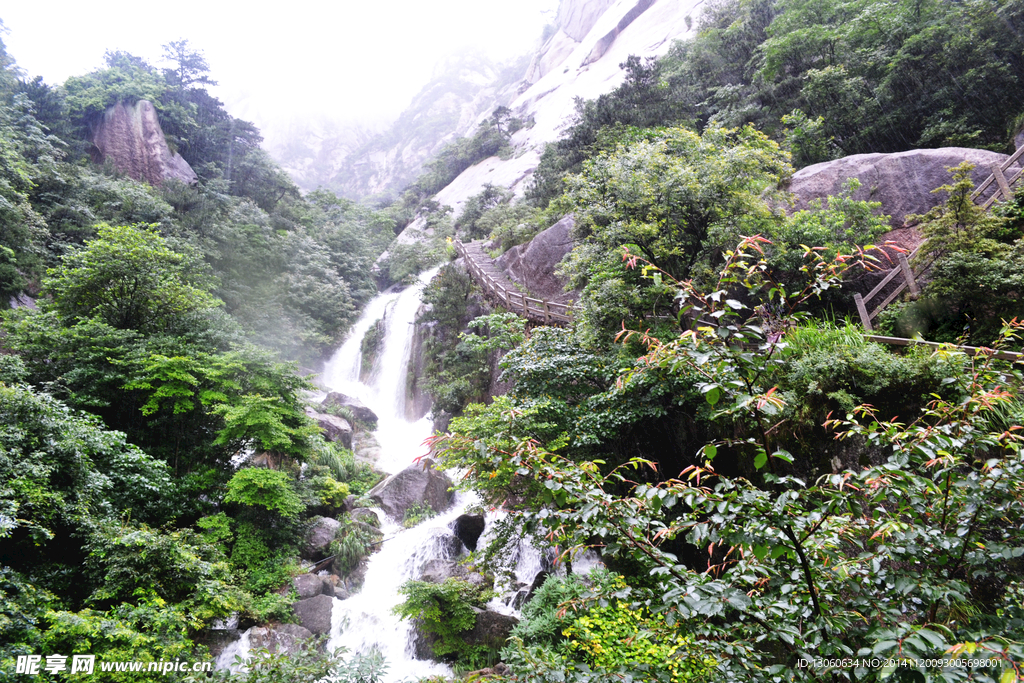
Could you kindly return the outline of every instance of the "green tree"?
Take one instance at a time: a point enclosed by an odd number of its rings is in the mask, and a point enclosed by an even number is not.
[[[771,362],[785,342],[729,293],[736,285],[782,304],[784,311],[837,283],[848,263],[820,260],[806,266],[811,282],[800,292],[764,280],[769,272],[758,248],[764,238],[750,238],[730,254],[717,288],[706,292],[689,281],[676,284],[683,304],[714,324],[699,323],[670,343],[646,336],[650,352],[618,382],[625,387],[654,373],[692,371],[702,378],[697,387],[713,410],[710,419],[728,424],[725,438],[704,442],[696,451],[702,462],[648,484],[637,481],[638,470],[655,464],[639,459],[609,471],[597,460],[579,462],[526,439],[501,455],[505,469],[539,484],[548,506],[517,517],[527,527],[540,527],[561,548],[601,547],[606,561],[627,561],[635,568],[619,598],[628,597],[631,610],[648,607],[665,616],[667,625],[684,622],[716,665],[715,677],[727,680],[884,680],[906,668],[916,680],[1013,680],[1024,658],[1021,639],[1024,611],[1014,587],[1021,580],[1024,446],[1019,430],[1024,379],[1018,369],[986,357],[970,365],[953,348],[942,351],[951,397],[938,396],[918,415],[905,422],[889,421],[868,406],[829,422],[843,441],[882,447],[863,467],[828,471],[815,478],[798,476],[783,437],[785,399],[772,383]],[[980,664],[928,669],[922,662],[929,657],[973,656]],[[744,474],[727,474],[729,452],[737,454],[750,465]],[[1003,342],[1011,341],[1021,330],[1018,323],[1004,331]],[[568,667],[560,675],[536,680],[574,680]],[[884,661],[877,667],[863,662],[876,657]]]
[[[291,478],[285,472],[263,468],[249,467],[238,471],[228,484],[224,502],[241,504],[253,508],[263,508],[266,512],[286,518],[295,518],[304,508],[300,499],[293,489]]]
[[[653,141],[641,141],[585,163],[583,174],[569,178],[567,194],[577,216],[573,235],[576,245],[565,266],[572,287],[581,289],[581,320],[594,334],[636,323],[643,317],[673,314],[673,296],[657,280],[643,280],[640,272],[626,267],[620,249],[625,246],[674,278],[709,280],[724,249],[739,236],[768,232],[782,219],[768,201],[773,195],[782,198],[777,185],[791,170],[784,152],[764,135],[749,127],[737,130],[710,127],[701,135],[681,127],[660,132]]]
[[[53,307],[68,324],[89,318],[99,319],[116,329],[149,333],[175,330],[190,315],[210,310],[219,304],[203,286],[207,283],[196,255],[177,252],[152,228],[100,225],[96,238],[88,242],[85,249],[64,258],[60,266],[49,273],[47,290],[53,298]]]

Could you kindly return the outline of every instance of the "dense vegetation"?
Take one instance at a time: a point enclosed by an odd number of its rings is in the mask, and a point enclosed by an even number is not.
[[[562,193],[561,180],[566,172],[578,172],[583,160],[602,150],[611,151],[629,129],[684,123],[701,129],[710,124],[734,128],[748,124],[790,145],[797,167],[855,153],[902,151],[909,148],[949,146],[984,147],[1004,152],[1024,110],[1022,47],[1024,5],[1014,0],[951,2],[941,0],[901,3],[860,0],[839,3],[826,0],[719,0],[702,12],[695,38],[677,43],[668,55],[656,61],[628,60],[625,83],[613,92],[578,105],[577,123],[544,153],[531,197],[544,205]]]
[[[0,358],[0,675],[6,681],[35,678],[14,673],[18,655],[86,653],[102,661],[209,660],[204,638],[212,622],[236,614],[244,624],[291,620],[291,577],[301,571],[299,546],[314,514],[343,515],[346,496],[363,494],[379,477],[339,445],[326,441],[306,414],[302,394],[311,387],[294,363],[316,361],[335,344],[376,289],[370,266],[393,237],[393,220],[322,191],[303,196],[259,147],[259,132],[250,124],[232,118],[203,87],[211,83],[203,55],[180,40],[165,46],[165,70],[126,53],[107,53],[107,67],[57,86],[24,80],[0,43],[0,299],[5,310],[15,294],[23,305],[3,312]],[[193,186],[167,180],[158,188],[89,162],[90,131],[111,104],[152,101],[171,144],[200,176]],[[318,677],[340,663],[312,649],[294,658],[264,657],[248,677],[255,681]],[[334,542],[356,565],[369,548],[349,540],[345,527]],[[149,680],[146,674],[99,672],[96,680]],[[381,662],[357,660],[344,666],[355,679]]]
[[[598,550],[609,572],[549,578],[535,594],[502,655],[515,681],[720,680],[1019,680],[1024,663],[1022,381],[1020,364],[953,350],[896,352],[867,340],[844,316],[843,277],[888,262],[882,253],[864,249],[889,227],[877,206],[839,195],[787,216],[783,181],[797,167],[847,154],[950,144],[1007,151],[1024,107],[1019,91],[1002,96],[1021,79],[1020,2],[883,4],[867,2],[719,2],[707,8],[696,36],[657,61],[627,60],[625,84],[612,93],[578,105],[576,123],[545,152],[526,203],[489,187],[467,204],[454,229],[504,248],[532,235],[539,211],[575,213],[574,248],[562,270],[579,294],[575,325],[568,329],[534,327],[501,358],[506,395],[464,407],[434,444],[444,463],[468,473],[464,484],[511,513],[485,555],[497,572],[520,536],[558,554],[569,570],[582,550]],[[881,323],[892,331],[1020,351],[1021,197],[987,214],[971,204],[968,168],[962,165],[940,189],[943,204],[917,221],[926,240],[918,264],[933,263],[921,298],[891,308]],[[933,667],[926,659],[975,660]]]
[[[844,276],[873,268],[883,256],[868,246],[887,226],[876,205],[838,195],[788,215],[782,184],[795,167],[843,154],[949,143],[1005,149],[1024,109],[1021,2],[723,0],[706,9],[696,36],[655,62],[630,58],[622,87],[578,108],[577,122],[546,151],[526,202],[490,185],[456,218],[430,197],[472,163],[509,151],[512,113],[499,108],[471,137],[450,144],[389,212],[373,212],[319,190],[303,198],[259,148],[258,131],[230,117],[202,87],[210,81],[202,57],[183,42],[169,44],[164,71],[124,53],[109,53],[107,68],[56,87],[19,80],[10,57],[0,54],[0,290],[38,294],[38,307],[5,312],[0,360],[0,661],[6,674],[17,655],[72,650],[79,641],[109,659],[169,660],[203,656],[202,633],[213,620],[237,612],[245,623],[287,620],[299,540],[315,514],[340,515],[348,494],[362,495],[375,478],[347,451],[323,440],[299,401],[306,383],[285,360],[312,360],[333,344],[374,290],[369,268],[399,227],[418,215],[435,236],[433,245],[393,244],[380,265],[382,282],[406,282],[444,252],[444,236],[491,237],[499,249],[521,242],[565,212],[575,213],[574,250],[562,268],[580,297],[571,328],[529,327],[482,304],[468,276],[450,263],[427,288],[420,322],[432,330],[424,345],[435,412],[455,415],[447,432],[434,438],[435,453],[490,505],[510,511],[479,560],[500,574],[511,544],[528,537],[570,570],[539,585],[501,655],[514,681],[1014,681],[1024,672],[1024,375],[1019,362],[947,348],[893,353],[835,314]],[[971,205],[967,167],[958,167],[944,188],[944,204],[919,220],[932,275],[920,301],[900,303],[881,323],[893,329],[1020,350],[1024,195],[988,215]],[[88,129],[111,103],[154,101],[171,141],[201,176],[198,185],[151,187],[84,162]],[[433,634],[435,655],[478,664],[485,654],[461,642],[486,594],[464,581],[409,583],[399,612]],[[293,657],[262,655],[250,681],[319,680],[333,669],[344,680],[375,680],[383,665],[373,655],[344,664],[311,648]],[[381,537],[375,528],[347,518],[328,547],[341,566],[352,569]],[[584,577],[570,571],[582,550],[598,550],[606,569]],[[498,354],[506,394],[488,396]],[[415,525],[426,512],[413,508],[404,522]]]

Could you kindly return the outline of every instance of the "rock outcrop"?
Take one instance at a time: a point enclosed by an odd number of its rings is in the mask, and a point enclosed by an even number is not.
[[[632,22],[653,5],[655,0],[638,0],[634,6],[627,11],[625,15],[621,18],[614,28],[604,35],[594,46],[582,64],[586,66],[595,62],[604,56],[616,39]]]
[[[477,612],[476,622],[472,630],[462,636],[468,646],[482,646],[494,651],[501,649],[507,641],[511,631],[518,623],[518,618],[488,610],[482,610]]]
[[[293,654],[299,652],[305,645],[305,641],[312,637],[313,633],[299,624],[280,624],[271,628],[267,627],[254,627],[249,631],[250,645],[251,650],[265,649],[272,653],[284,653]]]
[[[301,554],[304,559],[318,560],[327,556],[326,551],[341,524],[338,520],[327,517],[321,517],[315,519],[308,530],[303,542]]]
[[[797,198],[795,209],[805,209],[811,200],[841,193],[848,178],[857,178],[861,184],[853,198],[881,202],[883,213],[891,216],[891,222],[894,228],[902,227],[907,214],[922,214],[945,201],[943,193],[931,193],[937,187],[950,182],[951,176],[947,169],[968,160],[976,166],[972,176],[977,186],[991,173],[991,166],[1005,162],[1007,155],[985,150],[965,148],[940,148],[915,150],[890,154],[866,154],[854,155],[805,167],[793,175],[789,189]]]
[[[327,440],[341,444],[345,448],[351,450],[353,442],[353,429],[351,424],[343,418],[325,413],[320,413],[311,409],[307,409],[306,414],[317,423],[317,425],[324,431],[324,436]]]
[[[408,369],[407,394],[405,404],[405,418],[410,421],[415,421],[424,417],[431,410],[432,400],[426,389],[427,371],[427,357],[424,351],[424,343],[429,335],[429,327],[423,323],[415,323],[410,354],[410,361]],[[417,315],[417,320],[424,310],[422,306]]]
[[[572,249],[571,230],[573,226],[573,215],[567,215],[552,226],[538,234],[529,242],[513,247],[499,257],[495,262],[508,276],[511,281],[522,286],[536,297],[559,303],[569,303],[574,297],[573,293],[565,291],[566,280],[555,273],[555,268]]]
[[[337,392],[331,392],[325,397],[321,403],[322,406],[333,406],[346,408],[351,411],[352,415],[355,419],[368,424],[376,424],[378,417],[375,413],[357,398],[347,396]]]
[[[300,599],[306,599],[321,595],[334,596],[335,592],[335,588],[332,582],[327,578],[307,573],[299,575],[293,579],[293,585]]]
[[[323,594],[306,599],[300,600],[292,604],[292,608],[302,627],[315,635],[329,634],[331,627],[331,618],[333,603],[333,598]]]
[[[98,163],[109,162],[120,172],[153,185],[159,185],[168,180],[176,180],[188,184],[197,183],[197,175],[182,157],[168,147],[153,104],[146,100],[141,100],[132,105],[120,103],[107,109],[101,120],[92,126],[93,159]]]
[[[435,468],[433,461],[426,458],[389,477],[371,490],[368,494],[387,514],[396,519],[401,520],[406,510],[416,505],[427,505],[436,512],[441,512],[449,506],[452,496],[450,489],[452,484],[447,475]]]
[[[469,551],[476,551],[478,541],[485,528],[485,520],[483,515],[475,514],[462,514],[452,522],[451,527],[455,535]]]

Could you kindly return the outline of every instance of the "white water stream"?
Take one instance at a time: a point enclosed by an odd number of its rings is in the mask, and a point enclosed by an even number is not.
[[[418,283],[400,292],[382,293],[369,303],[341,347],[326,364],[320,381],[326,389],[358,398],[379,416],[375,436],[382,452],[376,466],[387,473],[398,473],[427,451],[422,442],[431,434],[431,420],[423,418],[412,422],[406,419],[407,374],[410,361],[416,311],[420,307],[422,287],[436,274],[436,269],[421,275]],[[384,656],[389,671],[384,683],[394,683],[437,674],[452,674],[444,664],[415,659],[412,625],[392,614],[392,608],[403,599],[397,590],[409,579],[419,579],[426,563],[436,559],[450,559],[451,522],[478,501],[474,495],[458,494],[449,510],[408,530],[379,510],[385,539],[379,551],[369,557],[364,583],[359,592],[344,600],[334,598],[328,650],[344,647],[350,656],[355,653],[367,654],[376,649]],[[384,320],[383,345],[374,369],[365,383],[361,379],[361,341],[373,325],[380,319]],[[516,583],[528,586],[542,567],[541,553],[527,543],[521,543],[516,551]],[[217,668],[228,668],[237,655],[248,656],[249,631],[226,648],[217,660]],[[518,605],[496,597],[487,607],[506,614],[516,614]],[[514,594],[517,585],[495,586]],[[488,514],[488,530],[495,520]],[[489,530],[479,543],[485,543]]]

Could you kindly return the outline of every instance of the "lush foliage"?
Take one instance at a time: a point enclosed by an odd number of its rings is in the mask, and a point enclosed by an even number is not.
[[[922,299],[889,312],[889,324],[902,335],[924,334],[941,341],[953,341],[962,337],[974,344],[988,344],[997,336],[1003,320],[1024,317],[1024,308],[1020,295],[1024,281],[1024,225],[1017,214],[1022,198],[1018,198],[992,213],[986,212],[970,199],[974,188],[970,176],[971,164],[966,162],[950,170],[953,181],[934,190],[947,194],[946,202],[921,218],[920,229],[926,238],[916,258],[918,267],[931,266]]]
[[[552,449],[510,421],[504,453],[494,441],[447,439],[450,452],[480,467],[469,476],[480,487],[502,475],[530,482],[536,502],[514,518],[523,528],[541,530],[560,548],[598,547],[612,566],[628,567],[627,585],[599,616],[641,619],[649,607],[669,627],[683,623],[720,680],[873,680],[910,674],[946,680],[1011,680],[1023,659],[1021,606],[1013,585],[1021,576],[1023,463],[1019,433],[1021,373],[988,357],[971,361],[951,349],[940,353],[929,372],[939,373],[944,391],[898,422],[870,406],[833,414],[828,425],[855,456],[853,464],[802,462],[789,448],[798,438],[788,428],[791,397],[779,391],[777,363],[793,378],[802,371],[793,364],[806,354],[790,349],[783,331],[794,307],[835,284],[852,261],[811,260],[806,268],[811,284],[799,291],[771,281],[771,270],[758,249],[764,238],[752,238],[730,252],[716,290],[707,293],[688,281],[674,284],[682,306],[702,322],[670,342],[646,335],[647,353],[617,382],[623,391],[675,375],[693,377],[711,422],[728,428],[695,448],[696,462],[680,470],[661,470],[649,459],[634,459],[613,467],[572,448]],[[752,318],[753,306],[734,298],[740,291],[766,299],[776,313]],[[927,668],[926,658],[970,656],[981,664]],[[535,670],[546,660],[524,651]],[[582,656],[595,657],[591,639]],[[1013,327],[1003,334],[1008,342],[1018,333]]]
[[[1024,105],[1020,88],[1023,5],[1017,0],[957,3],[925,1],[905,4],[865,0],[839,4],[818,0],[724,0],[703,6],[695,35],[677,43],[664,58],[646,64],[634,56],[622,64],[626,79],[617,90],[586,102],[578,102],[575,124],[545,150],[529,197],[544,207],[563,192],[562,179],[581,170],[583,161],[610,151],[636,128],[678,125],[739,127],[750,123],[788,145],[798,167],[848,154],[902,151],[909,148],[951,146],[984,147],[1005,151]]]
[[[676,682],[709,680],[714,661],[703,656],[680,622],[669,628],[661,615],[653,615],[645,608],[634,608],[618,595],[628,596],[628,586],[622,578],[602,571],[595,571],[582,580],[577,574],[564,578],[550,576],[523,609],[522,620],[513,631],[503,657],[511,666],[518,681],[542,681],[568,674],[567,681],[574,675],[585,681],[600,675],[610,680],[623,676],[643,676],[648,680]]]
[[[420,630],[436,636],[431,645],[435,656],[449,658],[456,661],[472,661],[479,658],[480,653],[466,644],[461,635],[473,628],[477,616],[473,608],[482,606],[489,596],[489,592],[463,579],[449,577],[442,584],[420,581],[407,581],[399,591],[407,599],[395,607],[395,613],[404,618],[416,619]]]

